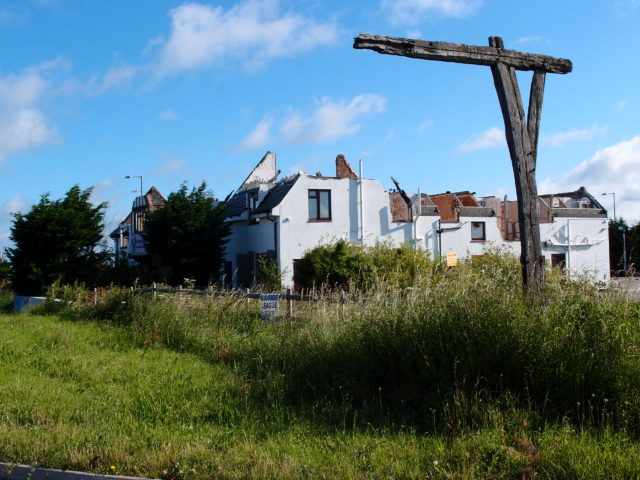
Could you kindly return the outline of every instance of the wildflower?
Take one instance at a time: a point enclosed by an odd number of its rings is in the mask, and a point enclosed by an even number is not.
[[[116,466],[114,465],[112,465],[109,467],[111,471],[115,471],[116,470]]]
[[[436,466],[440,463],[436,460],[434,460],[433,463],[434,466]]]

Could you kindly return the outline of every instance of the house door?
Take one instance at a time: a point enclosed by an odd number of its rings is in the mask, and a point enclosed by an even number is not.
[[[556,267],[562,269],[560,270],[564,270],[566,266],[566,254],[564,253],[559,253],[557,254],[552,254],[551,257],[552,267]]]

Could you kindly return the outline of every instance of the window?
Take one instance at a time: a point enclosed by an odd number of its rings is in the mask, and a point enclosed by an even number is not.
[[[145,213],[141,211],[134,213],[135,225],[135,232],[140,232],[144,231],[144,227]]]
[[[250,211],[254,211],[258,204],[258,190],[253,190],[255,191],[251,191],[247,192],[248,202],[248,207]]]
[[[471,222],[471,241],[482,241],[486,240],[485,227],[485,222]]]
[[[308,191],[309,221],[331,221],[331,199],[330,190],[318,190],[314,189]]]

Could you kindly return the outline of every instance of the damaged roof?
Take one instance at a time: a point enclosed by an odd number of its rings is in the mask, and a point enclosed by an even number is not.
[[[263,199],[251,213],[269,213],[274,208],[279,205],[298,179],[300,178],[300,174],[296,174],[285,178],[274,185],[267,193]],[[237,217],[241,216],[244,212],[249,210],[247,198],[248,189],[236,192],[226,203],[226,218]]]
[[[296,174],[282,180],[271,189],[269,191],[265,197],[255,210],[255,213],[269,213],[274,207],[278,206],[296,182],[300,178],[300,174]]]

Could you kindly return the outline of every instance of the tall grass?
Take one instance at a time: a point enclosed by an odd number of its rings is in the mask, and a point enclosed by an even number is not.
[[[9,313],[13,312],[13,300],[14,296],[12,291],[0,285],[0,313]]]
[[[544,419],[572,418],[577,424],[606,423],[638,432],[640,365],[636,357],[640,338],[640,305],[627,302],[614,291],[599,291],[588,282],[568,281],[558,273],[550,275],[546,302],[535,302],[521,294],[518,269],[513,260],[497,257],[479,266],[467,266],[445,275],[420,279],[411,291],[388,291],[382,283],[364,301],[348,305],[347,321],[326,320],[314,322],[303,328],[279,332],[277,346],[264,354],[260,367],[265,374],[272,370],[282,372],[290,401],[329,405],[358,413],[368,421],[387,421],[430,427],[447,427],[452,415],[460,422],[463,409],[471,425],[474,421],[472,409],[461,407],[508,398],[540,413]]]
[[[626,301],[613,290],[599,290],[588,281],[568,280],[558,272],[550,272],[544,301],[533,301],[521,292],[519,266],[514,258],[493,252],[476,262],[448,272],[432,268],[419,271],[412,288],[401,288],[381,278],[366,292],[353,290],[336,298],[347,299],[347,303],[318,303],[307,312],[308,319],[265,326],[260,322],[256,303],[236,298],[196,298],[188,296],[166,296],[155,300],[126,291],[109,291],[98,304],[66,309],[67,316],[107,321],[127,327],[139,345],[161,344],[178,351],[197,353],[208,361],[230,363],[251,377],[268,395],[300,408],[318,421],[384,425],[411,425],[418,428],[452,429],[483,424],[487,411],[477,408],[482,402],[523,406],[536,412],[540,422],[569,418],[576,426],[604,424],[640,433],[640,363],[636,357],[640,343],[640,306]]]
[[[117,461],[118,472],[167,478],[463,478],[633,478],[639,476],[640,450],[640,304],[627,302],[620,293],[550,272],[544,301],[533,301],[522,294],[517,260],[494,254],[446,273],[437,267],[418,271],[411,289],[379,277],[367,291],[321,292],[327,300],[296,309],[297,318],[263,325],[255,300],[177,295],[153,297],[116,289],[101,292],[96,304],[77,287],[58,292],[66,301],[35,307],[31,313],[57,314],[38,325],[36,317],[10,316],[0,346],[0,368],[13,383],[6,383],[0,410],[0,452],[4,458],[23,461],[34,456],[46,465],[104,472]],[[28,393],[34,389],[45,400],[53,390],[64,401],[40,406]],[[79,325],[78,334],[50,319],[60,317]],[[105,324],[98,339],[87,323]],[[19,335],[18,323],[30,323]]]

